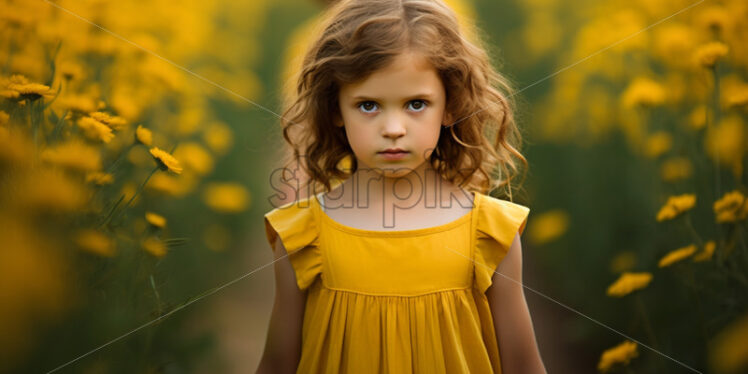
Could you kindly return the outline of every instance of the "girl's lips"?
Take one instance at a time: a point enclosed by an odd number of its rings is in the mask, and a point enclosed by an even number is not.
[[[406,151],[401,151],[403,152],[379,152],[380,155],[384,158],[388,160],[397,160],[401,159],[405,157],[410,153]]]

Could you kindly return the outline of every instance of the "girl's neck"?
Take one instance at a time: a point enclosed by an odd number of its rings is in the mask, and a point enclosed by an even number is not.
[[[331,200],[337,200],[341,202],[354,202],[358,208],[378,207],[395,204],[399,207],[426,208],[434,208],[436,204],[447,203],[450,207],[455,201],[464,206],[470,206],[472,202],[472,195],[467,191],[444,179],[429,165],[422,166],[405,175],[394,178],[385,176],[380,172],[364,169],[357,170],[353,175],[327,194]]]

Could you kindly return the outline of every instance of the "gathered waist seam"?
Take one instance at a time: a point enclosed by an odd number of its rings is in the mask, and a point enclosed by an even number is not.
[[[472,288],[472,284],[465,287],[461,287],[449,288],[415,294],[404,295],[402,294],[385,294],[371,293],[339,288],[330,287],[324,284],[321,284],[321,287],[328,290],[342,292],[350,293],[368,296],[381,297],[399,297],[406,298],[424,296],[440,293],[445,293],[449,292],[458,291],[470,290]]]

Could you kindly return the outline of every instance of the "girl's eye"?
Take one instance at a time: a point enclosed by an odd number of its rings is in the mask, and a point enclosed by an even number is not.
[[[419,112],[423,111],[423,110],[427,104],[426,100],[417,99],[409,102],[409,104],[411,104],[415,103],[414,109],[416,109],[413,111]],[[375,109],[373,108],[369,109],[365,108],[370,105],[376,107],[376,103],[375,103],[371,101],[365,101],[358,104],[357,107],[362,109],[366,113],[371,113],[371,111],[369,111]]]
[[[426,101],[419,99],[409,102],[412,103],[419,103],[419,104],[415,106],[422,109],[416,109],[417,112],[419,112],[423,110],[423,107],[424,109],[426,105]]]
[[[368,104],[376,105],[371,101],[365,101],[358,104],[359,109],[360,108],[365,105]],[[367,113],[371,113],[371,112],[364,109],[364,112]]]

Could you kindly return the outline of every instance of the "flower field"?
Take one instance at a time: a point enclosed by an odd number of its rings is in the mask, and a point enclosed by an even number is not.
[[[0,0],[0,372],[160,373],[253,371],[261,355],[272,301],[272,254],[265,240],[262,216],[277,203],[270,180],[284,147],[275,112],[293,92],[291,80],[324,0],[150,2],[87,0]],[[526,142],[522,151],[530,164],[525,182],[512,197],[532,209],[523,240],[525,291],[548,372],[662,373],[743,373],[748,371],[748,128],[748,3],[741,0],[659,1],[449,0],[463,22],[475,22],[489,40],[498,70],[509,77],[518,90],[518,120]]]

